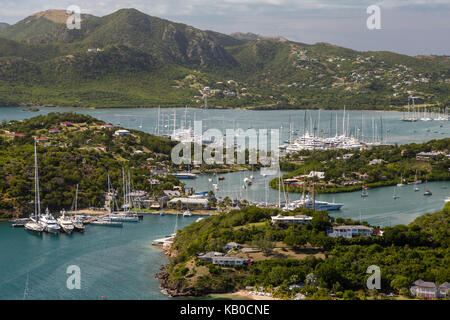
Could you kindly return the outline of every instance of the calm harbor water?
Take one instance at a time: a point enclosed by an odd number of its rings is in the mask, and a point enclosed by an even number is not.
[[[12,228],[9,222],[0,223],[0,299],[169,299],[159,291],[159,282],[154,277],[161,266],[168,262],[160,248],[151,245],[153,240],[173,233],[177,216],[145,215],[142,222],[124,224],[124,228],[114,228],[98,226],[87,226],[85,233],[52,235],[46,234],[39,236],[28,232],[20,228]],[[67,290],[66,283],[69,276],[66,272],[69,265],[78,265],[81,270],[81,290]],[[185,217],[179,216],[177,225],[181,228],[195,221],[199,217]]]
[[[302,135],[304,127],[304,111],[300,110],[257,111],[243,110],[189,109],[179,109],[161,108],[160,115],[160,134],[169,134],[173,131],[174,123],[174,114],[176,110],[176,127],[190,126],[194,120],[201,121],[203,129],[216,128],[221,130],[238,128],[245,129],[251,128],[258,129],[281,129],[280,135],[283,141],[289,138],[290,121],[294,130],[298,130],[298,134]],[[350,133],[359,137],[363,135],[364,140],[380,139],[380,132],[382,127],[384,142],[402,144],[413,142],[421,142],[450,136],[450,121],[435,121],[408,123],[400,121],[403,113],[393,112],[347,111],[350,116],[349,125],[345,124]],[[74,112],[86,114],[110,123],[131,129],[136,129],[155,134],[157,130],[158,108],[139,108],[85,109],[69,107],[53,107],[49,108],[41,107],[39,112],[24,112],[22,107],[0,107],[0,120],[21,120],[52,112]],[[317,132],[326,137],[330,132],[334,136],[336,132],[336,116],[337,120],[338,133],[342,135],[343,111],[331,111],[325,110],[319,111],[311,110],[306,112],[306,125],[307,129],[317,120]],[[383,118],[382,125],[379,118]]]
[[[151,240],[173,233],[176,216],[145,216],[144,221],[138,224],[125,224],[123,229],[88,226],[85,234],[51,236],[46,234],[40,237],[26,232],[21,229],[13,229],[9,223],[0,223],[0,299],[134,299],[168,299],[159,291],[159,282],[153,277],[167,260],[160,249],[151,246]],[[342,202],[345,206],[339,211],[331,212],[333,216],[362,219],[376,225],[386,225],[410,222],[422,214],[440,210],[444,204],[444,198],[450,194],[450,182],[436,182],[427,184],[434,194],[430,197],[423,196],[423,184],[418,192],[414,192],[412,185],[397,189],[400,199],[393,200],[394,186],[369,190],[369,198],[362,199],[359,192],[317,196],[319,200]],[[289,122],[292,121],[294,128],[302,134],[304,111],[289,110],[285,111],[211,110],[188,109],[186,118],[184,109],[177,109],[177,127],[194,120],[203,120],[203,128],[231,129],[235,128],[276,129],[283,127],[282,140],[288,139]],[[384,138],[387,142],[400,144],[426,141],[450,136],[450,123],[442,121],[407,123],[399,121],[402,113],[386,112],[370,112],[350,111],[350,127],[352,132],[361,132],[358,128],[363,129],[366,140],[371,140],[373,135],[372,118],[379,128],[379,118],[383,117]],[[20,120],[52,112],[75,112],[88,114],[112,124],[156,134],[158,109],[112,109],[40,108],[40,112],[22,112],[23,107],[0,107],[0,120]],[[243,181],[251,173],[245,172],[223,174],[225,180],[218,182],[217,176],[205,175],[193,180],[183,181],[189,186],[193,186],[198,192],[211,190],[213,182],[220,186],[216,193],[218,197],[245,198],[252,201],[277,203],[277,191],[266,187],[269,180],[253,171],[254,184],[246,189],[242,189]],[[78,265],[81,269],[81,290],[67,290],[66,285],[67,276],[66,270],[69,265]],[[320,130],[327,132],[336,133],[335,112],[320,111]],[[160,134],[169,133],[173,128],[174,109],[161,109]],[[307,124],[319,119],[319,111],[307,111]],[[180,228],[192,222],[197,218],[180,218],[178,224]],[[338,131],[342,134],[342,112],[338,112]],[[299,199],[300,194],[289,194],[289,200]],[[361,126],[362,116],[365,122]]]
[[[411,184],[403,187],[383,187],[369,190],[369,197],[364,198],[360,197],[360,191],[356,192],[332,194],[323,194],[317,195],[316,200],[333,201],[344,204],[341,210],[330,211],[330,216],[350,218],[357,220],[361,219],[372,224],[382,226],[409,223],[422,214],[440,211],[444,205],[444,198],[450,195],[450,182],[429,182],[426,187],[433,192],[433,196],[423,196],[425,184],[418,184],[420,191],[416,192]],[[278,190],[266,186],[272,177],[264,177],[257,172],[243,171],[217,175],[203,175],[195,179],[182,181],[188,186],[199,192],[213,190],[213,184],[217,184],[219,189],[214,191],[217,197],[229,197],[233,199],[246,199],[253,202],[266,202],[274,204],[278,204]],[[253,174],[253,182],[251,186],[243,188],[243,179]],[[288,193],[289,201],[300,199],[302,193]],[[395,200],[393,198],[394,190],[401,197]],[[223,176],[226,180],[218,181],[218,176]],[[282,192],[281,203],[285,203],[285,198]]]

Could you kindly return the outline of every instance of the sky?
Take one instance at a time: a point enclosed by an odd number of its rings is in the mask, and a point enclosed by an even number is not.
[[[34,13],[49,9],[65,9],[71,5],[78,5],[82,12],[100,16],[106,15],[123,8],[135,8],[147,14],[190,25],[202,29],[212,30],[228,34],[235,32],[250,32],[267,35],[279,35],[294,41],[311,44],[318,42],[326,42],[360,51],[377,50],[386,50],[411,55],[427,54],[450,55],[450,0],[265,0],[95,0],[0,0],[0,22],[14,23]],[[368,30],[366,22],[370,15],[366,9],[373,4],[380,7],[381,29]]]

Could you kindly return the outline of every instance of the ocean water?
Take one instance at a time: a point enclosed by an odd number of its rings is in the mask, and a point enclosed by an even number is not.
[[[279,129],[282,141],[289,139],[289,133],[290,123],[292,123],[292,129],[300,135],[304,132],[304,110],[279,110],[269,111],[202,109],[182,109],[160,108],[159,134],[171,134],[175,123],[177,128],[193,125],[194,121],[202,121],[202,126],[204,131],[210,128],[216,128],[225,133],[224,129]],[[434,121],[410,123],[399,121],[404,114],[397,112],[351,111],[346,111],[349,116],[349,124],[345,120],[345,125],[350,133],[359,137],[363,136],[366,141],[378,140],[382,137],[379,131],[383,131],[383,140],[389,143],[403,144],[413,142],[422,142],[446,137],[450,137],[450,121]],[[53,107],[49,108],[41,107],[39,112],[24,112],[22,107],[0,107],[0,120],[20,120],[52,112],[74,112],[88,114],[109,123],[131,129],[141,130],[148,133],[156,134],[158,126],[158,108],[131,108],[87,109],[68,107]],[[320,110],[320,116],[318,110],[308,110],[306,114],[306,125],[307,129],[314,126],[315,121],[317,121],[317,132],[321,132],[321,136],[335,135],[337,125],[337,133],[342,135],[343,117],[343,111]],[[383,119],[382,124],[379,118]],[[338,121],[336,126],[336,116]]]
[[[87,299],[91,300],[104,299],[169,299],[159,291],[159,282],[154,276],[168,260],[160,248],[151,245],[152,240],[166,236],[174,232],[176,216],[145,215],[141,223],[127,223],[121,228],[116,228],[87,225],[85,233],[62,234],[56,235],[44,234],[40,236],[29,232],[21,228],[13,228],[9,222],[0,222],[0,299]],[[67,268],[72,265],[79,266],[81,273],[81,289],[68,290],[66,283],[68,277]],[[177,225],[181,228],[195,221],[199,217],[185,217],[179,216]]]
[[[330,211],[330,216],[365,220],[374,225],[385,226],[399,224],[407,224],[411,222],[417,217],[424,214],[438,211],[443,208],[445,198],[450,195],[450,182],[428,182],[426,188],[432,191],[433,196],[423,196],[425,184],[419,184],[419,191],[415,192],[413,184],[402,187],[383,187],[370,189],[368,197],[362,198],[359,191],[346,193],[328,194],[322,194],[316,195],[316,200],[343,203],[342,210]],[[196,179],[182,181],[189,187],[193,187],[198,192],[213,190],[213,184],[217,184],[219,189],[215,191],[216,196],[223,198],[227,196],[233,199],[245,199],[254,202],[278,204],[278,190],[266,186],[273,177],[259,175],[259,171],[243,171],[216,175],[212,174],[198,176]],[[288,193],[288,201],[301,199],[302,193]],[[253,184],[244,189],[243,179],[253,175]],[[393,200],[394,189],[400,198]],[[281,203],[286,202],[285,196],[281,192]],[[226,180],[219,181],[218,176],[223,176]]]
[[[0,223],[0,299],[170,299],[159,291],[159,282],[153,277],[168,260],[160,249],[151,245],[152,240],[173,233],[176,216],[146,216],[140,224],[125,224],[122,229],[88,225],[85,234],[62,235],[57,236],[45,234],[38,236],[21,229],[14,229],[8,222]],[[422,214],[440,210],[444,204],[444,198],[450,195],[450,182],[432,182],[426,187],[434,192],[431,197],[423,196],[423,185],[419,185],[420,191],[414,193],[412,185],[396,189],[400,199],[393,200],[394,187],[386,187],[369,190],[369,198],[361,198],[359,192],[324,195],[319,195],[316,199],[343,203],[344,207],[338,211],[331,212],[331,216],[365,220],[374,225],[392,225],[400,223],[407,224]],[[289,137],[288,129],[291,121],[300,135],[303,131],[304,111],[290,110],[280,111],[219,110],[177,109],[176,126],[188,125],[195,120],[202,120],[204,130],[209,128],[228,129],[238,128],[281,129],[283,141]],[[380,120],[383,116],[384,141],[401,144],[413,142],[421,142],[450,136],[450,122],[442,121],[408,123],[399,121],[403,114],[391,112],[350,111],[350,130],[360,136],[363,131],[365,140],[371,140],[375,132],[379,132]],[[277,203],[278,191],[266,187],[269,180],[256,172],[236,172],[223,175],[225,180],[217,181],[218,175],[203,175],[194,180],[184,180],[186,184],[195,188],[198,192],[211,190],[213,182],[218,184],[217,196],[238,199],[246,198],[252,201]],[[0,107],[0,120],[20,120],[51,112],[76,112],[88,114],[112,124],[156,134],[158,109],[110,109],[40,108],[40,112],[23,112],[21,107]],[[338,133],[342,134],[342,112],[320,111],[320,129],[333,135],[336,131],[336,114],[338,117]],[[65,284],[69,276],[66,272],[70,265],[79,265],[81,272],[81,290],[69,290]],[[173,129],[174,109],[161,109],[159,134],[170,133]],[[307,126],[319,118],[319,111],[307,111]],[[195,221],[195,217],[180,217],[177,224],[180,228]],[[254,183],[246,189],[242,188],[244,177],[254,175]],[[300,194],[289,194],[289,200],[299,199]]]

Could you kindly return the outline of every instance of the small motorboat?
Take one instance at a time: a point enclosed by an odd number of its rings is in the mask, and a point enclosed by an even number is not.
[[[188,217],[192,216],[192,212],[189,210],[187,210],[183,213],[183,217]]]
[[[433,193],[429,190],[427,190],[424,192],[424,196],[431,196],[432,194]]]

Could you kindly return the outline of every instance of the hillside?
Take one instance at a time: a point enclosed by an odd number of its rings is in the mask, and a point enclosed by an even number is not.
[[[141,132],[132,130],[130,136],[119,137],[112,134],[119,128],[108,129],[102,128],[103,122],[89,116],[67,113],[51,113],[46,116],[40,116],[22,121],[3,122],[0,127],[0,217],[27,216],[33,209],[34,160],[33,147],[36,138],[37,144],[42,207],[58,212],[63,208],[67,210],[71,208],[76,187],[79,183],[79,208],[102,207],[104,203],[104,196],[107,189],[107,177],[109,173],[114,187],[121,191],[122,166],[131,170],[134,187],[154,193],[161,192],[160,188],[169,187],[163,184],[152,188],[148,180],[150,172],[141,165],[170,166],[170,152],[174,144],[166,139]],[[178,184],[177,180],[169,177],[160,179],[173,184]],[[70,121],[70,126],[61,125],[66,121]],[[133,154],[137,150],[142,150],[143,154]],[[49,131],[56,128],[56,132]]]
[[[9,24],[0,22],[0,30],[9,26]]]
[[[399,184],[414,183],[415,179],[422,181],[450,181],[450,175],[450,138],[443,139],[433,140],[419,144],[413,143],[400,146],[385,146],[359,151],[353,151],[349,155],[348,150],[308,151],[302,151],[295,154],[289,154],[287,158],[281,162],[281,169],[290,172],[283,176],[287,191],[303,193],[303,182],[311,181],[302,177],[313,171],[325,172],[324,180],[315,179],[315,190],[319,193],[330,193],[360,191],[363,186],[373,188]],[[436,154],[428,159],[417,158],[417,153],[432,152]],[[278,189],[278,182],[276,178],[269,183],[274,188]],[[370,163],[375,159],[379,160],[375,163]]]
[[[450,203],[442,211],[421,217],[408,226],[400,225],[384,228],[382,236],[376,234],[366,238],[357,236],[351,239],[326,237],[326,230],[331,226],[360,224],[360,222],[339,218],[333,219],[325,212],[313,212],[309,210],[299,210],[291,214],[304,214],[312,216],[311,224],[284,225],[273,225],[270,221],[271,216],[281,214],[277,210],[248,207],[241,210],[235,210],[225,215],[214,216],[192,224],[178,232],[170,251],[171,259],[165,270],[158,276],[169,293],[175,296],[193,295],[200,296],[212,293],[230,292],[251,286],[260,291],[270,292],[273,296],[284,299],[291,299],[299,293],[312,300],[352,300],[381,299],[389,293],[394,293],[409,296],[409,286],[418,279],[440,283],[447,281],[449,277],[449,235]],[[214,265],[210,262],[199,260],[196,255],[210,251],[220,252],[228,256],[239,257],[252,260],[251,264],[234,267],[222,267]],[[366,281],[368,276],[366,270],[369,265],[377,265],[382,269],[381,290],[367,290]],[[223,246],[231,241],[239,243],[242,248],[228,250]]]
[[[103,17],[82,14],[82,30],[68,30],[65,25],[66,11],[52,10],[38,13],[0,30],[0,105],[58,105],[92,107],[150,107],[159,105],[174,106],[202,106],[207,95],[210,107],[287,108],[317,108],[340,109],[344,104],[350,109],[379,109],[396,110],[404,108],[409,95],[419,96],[415,103],[442,108],[449,104],[450,62],[449,57],[427,56],[412,57],[388,52],[360,52],[324,43],[308,45],[277,37],[270,37],[248,33],[235,33],[230,36],[212,31],[200,30],[190,26],[147,15],[134,9],[123,9]],[[212,90],[203,90],[206,86]]]

